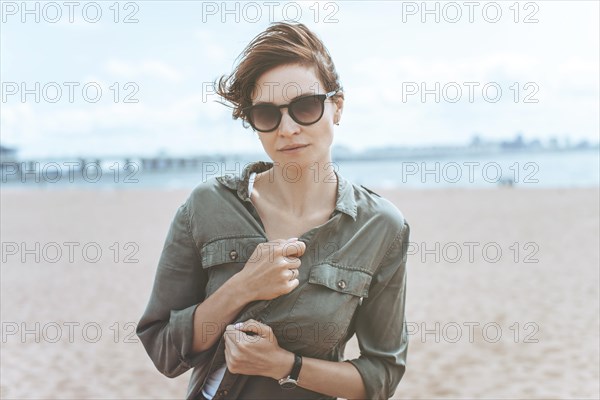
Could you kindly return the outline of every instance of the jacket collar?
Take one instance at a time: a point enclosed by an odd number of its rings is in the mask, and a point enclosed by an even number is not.
[[[245,166],[240,175],[224,175],[216,177],[217,181],[230,189],[235,190],[238,196],[241,200],[250,202],[248,187],[250,175],[253,172],[259,173],[267,170],[273,167],[273,163],[265,161],[256,161]],[[356,220],[357,212],[357,205],[352,184],[336,171],[334,171],[337,177],[338,184],[335,210],[345,213]]]

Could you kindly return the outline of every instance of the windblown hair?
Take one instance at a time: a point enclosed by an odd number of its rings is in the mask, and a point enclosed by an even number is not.
[[[335,97],[343,97],[342,87],[332,59],[328,51],[320,39],[302,23],[293,24],[280,22],[273,24],[253,39],[238,57],[239,61],[230,75],[222,75],[215,83],[215,90],[224,100],[231,104],[233,119],[242,118],[245,122],[247,118],[242,109],[252,105],[252,96],[258,80],[264,73],[276,67],[283,65],[299,64],[308,67],[313,67],[326,92],[341,90]]]

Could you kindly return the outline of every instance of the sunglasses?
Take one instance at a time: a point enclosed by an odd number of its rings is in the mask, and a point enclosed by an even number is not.
[[[297,123],[305,126],[313,124],[320,120],[324,112],[324,101],[336,94],[339,90],[335,90],[325,94],[310,95],[298,97],[287,104],[279,105],[264,103],[253,105],[242,109],[253,129],[262,132],[270,132],[275,130],[280,124],[282,117],[281,108],[288,108],[288,112],[291,118]]]

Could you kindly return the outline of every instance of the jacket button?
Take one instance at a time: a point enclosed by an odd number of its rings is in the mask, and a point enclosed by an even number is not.
[[[230,259],[232,260],[236,260],[238,258],[238,254],[237,251],[233,250],[231,250],[229,254]]]
[[[346,282],[343,280],[339,280],[337,284],[339,288],[344,289],[345,289],[346,286]]]

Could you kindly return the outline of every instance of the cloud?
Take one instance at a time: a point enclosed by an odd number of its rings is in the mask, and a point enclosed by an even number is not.
[[[508,10],[503,24],[436,23],[400,23],[395,12],[399,6],[389,2],[368,8],[358,2],[343,3],[334,15],[340,23],[324,23],[334,8],[321,4],[318,19],[314,18],[316,9],[303,7],[303,19],[321,38],[333,53],[346,93],[346,104],[338,141],[358,148],[373,144],[389,145],[454,140],[460,143],[474,131],[499,137],[510,136],[517,130],[547,136],[558,132],[598,139],[598,42],[597,3],[577,2],[567,8],[549,3],[545,5],[538,24],[514,24]],[[34,81],[49,82],[78,81],[75,104],[64,101],[48,104],[20,103],[18,95],[2,106],[2,140],[25,151],[36,150],[106,152],[114,148],[149,151],[157,147],[210,151],[242,149],[253,144],[252,132],[243,130],[239,121],[231,121],[230,110],[212,101],[218,97],[204,86],[223,73],[229,73],[236,57],[252,37],[267,26],[266,19],[257,23],[224,23],[216,16],[208,23],[199,24],[198,5],[187,2],[179,7],[147,6],[138,25],[113,24],[110,12],[102,24],[88,24],[89,31],[58,29],[49,24],[8,24],[1,37],[3,77],[32,86]],[[456,104],[443,99],[437,104],[429,94],[424,103],[420,92],[402,101],[402,83],[425,83],[429,91],[436,84],[459,83],[463,98]],[[102,100],[94,104],[82,102],[81,89],[85,82],[95,82],[103,88]],[[482,98],[482,85],[488,82],[496,82],[502,86],[503,96],[499,103],[491,103]],[[540,103],[527,104],[522,100],[534,90],[523,85],[534,81],[540,88],[534,95]],[[480,82],[475,92],[475,102],[468,102],[468,89],[463,82]],[[123,104],[124,98],[134,92],[127,83],[136,83],[134,97],[139,104]],[[520,102],[513,102],[514,82],[519,82]],[[112,101],[116,94],[120,103]]]
[[[112,59],[106,62],[106,70],[110,73],[117,76],[125,78],[135,78],[141,75],[161,79],[170,82],[180,82],[184,78],[183,73],[176,68],[171,66],[164,62],[159,60],[147,60],[136,62],[130,62],[114,59]]]
[[[252,136],[237,123],[231,122],[230,111],[221,105],[203,98],[202,94],[193,94],[178,99],[167,104],[129,103],[114,103],[110,101],[93,104],[83,102],[60,108],[47,104],[23,103],[7,104],[3,109],[1,125],[4,143],[19,146],[22,155],[69,154],[109,154],[121,152],[125,153],[148,154],[155,152],[159,148],[171,149],[180,153],[205,151],[216,149],[220,150],[245,151],[252,142]]]
[[[231,58],[220,43],[222,40],[221,36],[217,36],[215,32],[199,29],[193,31],[193,37],[200,42],[201,48],[202,58],[214,63],[219,63]]]
[[[451,82],[459,80],[473,80],[490,79],[499,71],[508,75],[525,75],[539,71],[539,62],[536,58],[529,55],[517,53],[494,53],[484,56],[460,57],[453,59],[445,58],[436,59],[411,56],[387,57],[370,57],[355,63],[351,70],[353,73],[361,75],[368,74],[381,79],[422,80],[429,80],[433,79]]]

